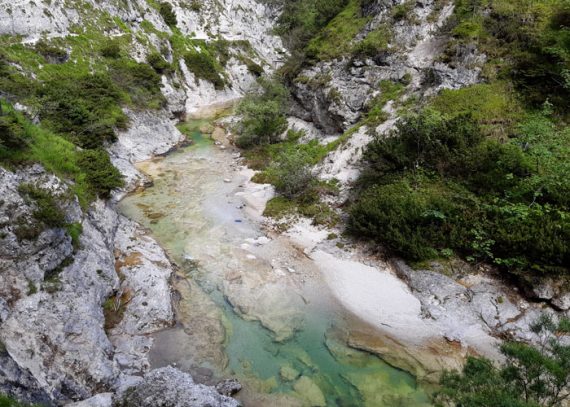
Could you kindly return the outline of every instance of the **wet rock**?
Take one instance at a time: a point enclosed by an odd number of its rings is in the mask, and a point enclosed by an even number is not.
[[[314,407],[322,407],[326,406],[326,400],[320,388],[315,384],[313,380],[306,376],[302,376],[293,386],[295,391],[309,406]]]
[[[227,379],[217,383],[215,387],[218,392],[222,395],[227,396],[231,396],[235,394],[241,390],[242,386],[237,379]]]
[[[285,365],[287,366],[282,366],[280,369],[280,376],[283,381],[285,381],[290,382],[295,380],[299,377],[300,373],[290,365]]]
[[[153,407],[157,406],[168,407],[235,407],[240,405],[238,401],[229,397],[220,394],[213,388],[200,384],[196,384],[190,375],[182,372],[172,367],[166,367],[151,371],[140,384],[127,390],[121,404],[126,407]]]

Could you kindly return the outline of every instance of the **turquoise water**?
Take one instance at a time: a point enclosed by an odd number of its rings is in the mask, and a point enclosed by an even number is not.
[[[247,260],[241,247],[245,239],[259,237],[263,232],[245,217],[235,196],[244,179],[236,176],[232,164],[231,152],[219,150],[195,128],[191,132],[194,144],[142,168],[154,177],[154,186],[143,192],[131,195],[120,203],[123,213],[148,227],[154,236],[181,267],[181,281],[187,280],[192,288],[181,292],[180,309],[187,303],[190,314],[197,306],[201,308],[185,319],[180,310],[181,319],[177,327],[156,337],[159,364],[176,363],[191,370],[202,365],[212,371],[215,377],[236,376],[245,386],[240,396],[246,406],[298,405],[357,406],[428,406],[428,398],[411,375],[390,366],[374,355],[349,348],[343,339],[348,328],[337,307],[328,301],[323,287],[316,281],[298,289],[308,300],[298,302],[290,301],[296,289],[286,285],[271,294],[277,296],[275,310],[266,318],[281,318],[280,310],[300,312],[302,317],[290,339],[278,342],[274,333],[260,323],[235,310],[229,302],[224,284],[228,274],[239,270],[251,278],[268,275],[271,270],[264,259]],[[204,320],[202,325],[192,325],[195,318]],[[261,295],[253,288],[249,295]],[[277,255],[288,253],[286,246]]]

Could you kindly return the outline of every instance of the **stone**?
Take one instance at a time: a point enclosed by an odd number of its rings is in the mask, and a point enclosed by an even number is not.
[[[291,366],[289,365],[285,365],[280,368],[280,377],[283,381],[290,382],[295,380],[299,377],[300,373],[300,372],[295,369]]]
[[[222,395],[227,396],[231,396],[235,394],[240,391],[242,387],[240,383],[237,379],[227,379],[218,383],[215,387],[218,392]]]
[[[196,384],[190,375],[172,367],[166,367],[154,370],[147,374],[141,383],[127,390],[124,395],[122,402],[124,406],[149,407],[161,406],[164,407],[236,407],[241,404],[236,400],[221,394],[213,388],[202,384]]]
[[[113,407],[113,393],[102,393],[94,396],[88,399],[79,402],[68,404],[68,407]]]
[[[570,310],[570,292],[562,295],[558,296],[551,301],[552,305],[559,309],[563,311],[567,311]]]
[[[320,388],[315,384],[313,380],[306,376],[302,376],[293,386],[294,389],[297,394],[312,407],[322,407],[326,406],[326,400]]]

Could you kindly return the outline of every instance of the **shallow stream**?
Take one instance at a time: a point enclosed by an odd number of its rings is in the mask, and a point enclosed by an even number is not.
[[[177,326],[155,335],[155,345],[150,355],[154,367],[171,364],[191,372],[200,382],[213,383],[220,378],[237,377],[245,387],[238,395],[246,406],[428,406],[427,397],[411,375],[390,366],[374,355],[350,348],[344,339],[348,326],[344,317],[344,312],[331,297],[312,262],[282,236],[268,236],[255,221],[245,214],[243,200],[247,176],[240,172],[235,150],[220,148],[197,130],[201,122],[195,122],[194,145],[177,150],[165,157],[142,163],[138,167],[153,178],[154,186],[130,195],[119,204],[123,213],[147,227],[180,269],[173,284],[179,296],[177,304]]]

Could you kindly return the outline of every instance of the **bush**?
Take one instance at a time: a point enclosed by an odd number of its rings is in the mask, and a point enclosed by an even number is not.
[[[164,2],[162,2],[159,6],[159,10],[160,14],[164,20],[167,25],[172,28],[176,27],[177,23],[177,21],[176,14],[174,13],[172,5],[168,3]]]
[[[41,55],[49,62],[61,63],[67,60],[68,56],[66,51],[58,47],[54,46],[50,44],[44,40],[39,40],[35,46],[35,50]]]
[[[315,179],[309,164],[310,158],[302,150],[297,150],[291,154],[285,154],[281,155],[269,170],[275,180],[274,184],[277,191],[288,199],[292,199],[297,197],[309,188]]]
[[[40,117],[44,123],[55,132],[65,135],[76,144],[85,148],[96,148],[102,146],[105,141],[111,141],[115,139],[114,127],[125,128],[127,120],[119,105],[124,98],[122,93],[107,74],[95,74],[76,77],[55,77],[44,84],[39,93],[41,100]]]
[[[224,88],[226,84],[224,79],[221,73],[221,69],[215,59],[205,50],[193,51],[188,53],[183,57],[189,70],[195,75],[196,79],[203,79],[214,84],[215,89],[220,90]]]
[[[161,90],[161,78],[153,68],[147,64],[128,61],[117,61],[111,65],[110,72],[113,82],[119,87],[129,94],[132,103],[139,107],[157,109],[163,106],[166,102]]]
[[[49,227],[63,227],[65,224],[65,215],[62,209],[58,205],[54,197],[47,191],[30,184],[20,184],[18,190],[25,198],[33,202],[36,208],[34,210],[33,215],[35,219]]]
[[[568,160],[570,150],[565,145],[565,138],[543,117],[533,118],[521,131],[520,139],[505,143],[483,138],[478,124],[469,115],[457,114],[449,117],[427,110],[400,122],[391,137],[377,139],[370,143],[363,155],[368,167],[360,178],[361,193],[350,211],[349,229],[353,234],[376,240],[395,253],[412,260],[424,260],[437,256],[444,248],[450,248],[472,260],[490,261],[514,273],[564,274],[570,261],[570,216],[566,206],[568,185],[563,180],[570,171]]]
[[[0,115],[0,148],[13,149],[21,149],[27,146],[29,139],[22,125],[17,118],[12,112],[8,112],[6,115]]]
[[[244,98],[238,107],[237,111],[242,117],[239,130],[240,135],[236,143],[242,148],[249,148],[256,145],[261,145],[275,143],[280,141],[280,137],[287,127],[286,111],[287,107],[288,93],[285,87],[276,81],[272,81],[261,78],[259,82],[262,94],[251,94]]]
[[[147,63],[159,74],[164,74],[170,72],[172,69],[171,64],[168,63],[160,53],[154,52],[149,55],[147,59]]]
[[[81,152],[78,161],[78,165],[85,173],[86,179],[93,191],[101,198],[109,198],[111,190],[123,186],[123,182],[121,174],[112,164],[106,151],[100,149],[95,150],[85,150]]]
[[[538,335],[544,345],[537,347],[518,342],[504,343],[500,349],[506,360],[505,364],[499,367],[488,359],[470,356],[462,372],[445,372],[440,380],[441,388],[435,394],[436,406],[451,406],[474,407],[486,406],[503,407],[536,407],[540,406],[561,407],[570,396],[567,391],[570,383],[570,346],[564,343],[564,338],[570,334],[570,321],[563,319],[556,323],[549,317],[544,315],[532,325],[532,331]]]
[[[400,179],[389,184],[376,186],[366,190],[351,209],[348,228],[349,232],[356,236],[368,238],[382,243],[390,250],[409,259],[422,260],[438,256],[439,250],[451,247],[460,247],[466,244],[469,239],[469,229],[478,223],[478,207],[475,199],[459,187],[427,179],[423,177],[416,178],[408,177]]]
[[[102,56],[106,58],[117,59],[121,57],[121,49],[120,44],[116,41],[109,41],[101,50],[100,52]]]

